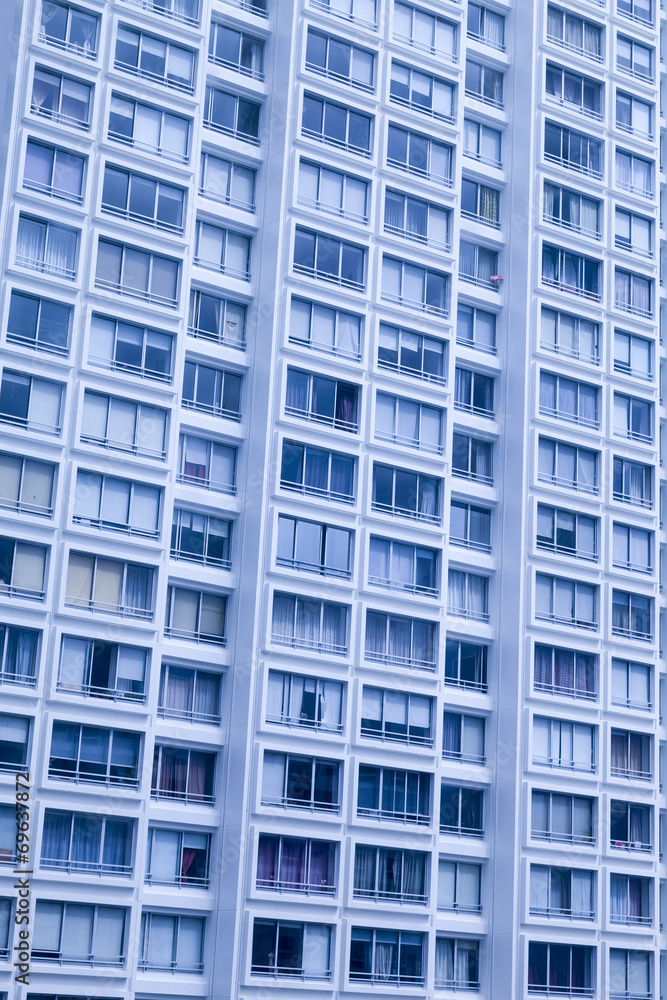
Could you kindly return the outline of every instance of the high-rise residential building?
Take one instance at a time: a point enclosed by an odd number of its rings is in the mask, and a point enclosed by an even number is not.
[[[667,253],[665,14],[656,0],[4,0],[0,71],[1,294],[0,301],[0,997],[4,1000],[211,1000],[415,998],[658,1000],[667,993],[663,678],[666,481],[664,303],[661,260]],[[16,773],[30,786],[30,986],[16,984]]]

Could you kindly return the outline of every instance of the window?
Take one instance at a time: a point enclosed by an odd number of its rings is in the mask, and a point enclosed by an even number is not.
[[[280,486],[289,490],[330,500],[346,503],[354,503],[354,487],[355,461],[353,457],[285,440],[283,443]]]
[[[188,326],[188,334],[194,337],[211,341],[240,350],[245,350],[246,306],[193,288],[191,292]]]
[[[436,649],[437,625],[431,622],[368,610],[366,616],[365,647],[365,658],[395,666],[434,670],[436,666]]]
[[[22,716],[6,714],[0,714],[0,773],[12,773],[25,770],[28,764],[28,748],[30,732],[30,719]]]
[[[533,721],[532,744],[532,764],[567,769],[575,771],[594,772],[596,768],[595,753],[595,727],[588,725],[534,715]]]
[[[87,390],[84,395],[81,441],[96,446],[162,460],[166,456],[167,411],[143,403],[138,404],[126,399],[103,395]]]
[[[596,604],[598,588],[593,585],[540,573],[536,573],[535,605],[535,619],[546,620],[558,624],[579,628],[597,630],[598,626]]]
[[[50,119],[59,124],[63,124],[81,130],[89,130],[93,89],[91,85],[80,82],[74,78],[55,73],[36,66],[34,71],[30,110],[34,115]]]
[[[487,485],[493,485],[493,443],[477,439],[465,434],[454,432],[453,441],[452,476],[478,482]]]
[[[455,112],[454,105],[455,89],[454,85],[444,80],[414,69],[407,65],[392,60],[390,82],[390,98],[394,103],[408,107],[413,110],[451,124],[455,122]]]
[[[172,558],[191,561],[216,566],[227,570],[231,569],[230,549],[232,525],[231,521],[225,520],[175,507],[173,515],[170,553]]]
[[[403,375],[439,384],[445,384],[445,342],[384,323],[380,323],[378,338],[378,350],[377,355],[378,367],[391,370]]]
[[[204,126],[213,130],[230,136],[241,141],[254,145],[259,145],[260,104],[224,91],[210,85],[206,88],[205,101],[203,115]]]
[[[211,26],[209,38],[208,59],[210,63],[230,69],[257,80],[264,80],[263,66],[264,42],[245,32],[239,31],[213,20]]]
[[[451,861],[440,859],[438,865],[437,909],[449,910],[465,913],[481,913],[481,880],[482,866],[478,864]],[[436,951],[440,950],[436,942]]]
[[[433,734],[431,721],[432,699],[424,696],[366,686],[363,689],[361,712],[361,736],[392,742],[400,742],[412,745],[429,747],[433,745]]]
[[[237,279],[245,281],[250,281],[250,264],[251,238],[242,234],[200,221],[197,221],[195,249],[193,259],[194,263],[202,267],[213,270]]]
[[[129,373],[138,376],[167,382],[171,381],[173,336],[157,330],[118,320],[97,314],[93,314],[90,325],[90,337],[89,360],[100,366]]]
[[[53,495],[55,468],[52,464],[25,458],[5,452],[0,452],[0,508],[14,510],[18,512],[49,517],[53,512]]]
[[[438,408],[381,392],[376,393],[376,405],[374,435],[377,439],[391,442],[399,445],[437,454],[441,454],[443,449],[443,411]]]
[[[86,157],[73,154],[61,148],[48,145],[29,139],[27,143],[22,187],[78,204],[82,204],[84,174]]]
[[[405,261],[383,255],[382,266],[381,299],[396,304],[421,311],[438,315],[446,318],[448,314],[449,275]]]
[[[613,658],[611,666],[611,701],[613,705],[640,711],[650,711],[652,707],[651,686],[651,665]]]
[[[158,715],[163,718],[180,719],[196,722],[218,725],[221,719],[220,702],[221,678],[215,673],[167,664],[162,665],[158,709]]]
[[[127,144],[140,151],[147,152],[182,163],[187,162],[189,155],[190,121],[180,116],[164,111],[158,107],[141,103],[114,92],[111,98],[108,128],[109,138]]]
[[[652,340],[618,329],[614,329],[614,370],[634,377],[649,380],[653,379],[652,350]]]
[[[438,551],[401,542],[371,536],[369,551],[369,571],[368,582],[390,589],[395,589],[423,596],[436,597],[438,592],[437,579]]]
[[[230,446],[216,443],[190,434],[181,434],[179,443],[177,482],[203,487],[212,491],[232,495],[236,494],[236,449]]]
[[[76,280],[76,274],[78,251],[79,231],[65,226],[58,225],[52,222],[38,219],[22,214],[19,218],[15,259],[15,264],[31,270],[72,281]]]
[[[17,828],[16,823],[16,810],[14,805],[0,805],[0,865],[16,867],[18,863],[16,839]],[[2,929],[0,929],[0,956],[6,958]],[[0,928],[2,928],[3,917],[0,916]],[[4,904],[0,903],[0,913]]]
[[[271,641],[277,644],[342,656],[348,655],[348,621],[349,607],[345,605],[293,595],[275,592],[273,605]]]
[[[193,92],[195,56],[192,51],[175,44],[120,24],[117,31],[114,68],[188,94]]]
[[[549,550],[560,554],[574,556],[581,559],[597,560],[598,555],[597,546],[598,527],[596,518],[581,514],[576,514],[568,510],[537,504],[537,521],[536,542],[537,548]]]
[[[634,780],[650,780],[652,776],[652,739],[650,735],[612,728],[610,746],[610,774],[615,777],[622,777]]]
[[[30,629],[20,628],[0,623],[0,683],[34,686],[36,681],[36,665],[39,640],[41,633]]]
[[[355,360],[360,358],[362,318],[354,314],[293,296],[291,301],[289,335],[289,341],[310,349]]]
[[[653,82],[653,50],[630,38],[618,35],[616,46],[616,67],[618,71],[646,82]]]
[[[566,917],[572,919],[595,920],[595,888],[594,873],[588,870],[575,868],[553,867],[531,864],[530,869],[530,914],[543,917]]]
[[[490,552],[491,511],[465,502],[452,500],[450,508],[450,543],[478,551]]]
[[[309,28],[307,34],[305,62],[306,69],[345,84],[369,91],[373,89],[374,83],[375,58],[372,52],[338,38],[330,36]]]
[[[153,620],[154,567],[104,558],[80,552],[70,552],[64,605],[90,611],[114,614],[136,619]]]
[[[597,658],[592,654],[540,644],[536,644],[534,650],[534,661],[533,684],[535,690],[562,696],[592,700],[597,698],[596,668]]]
[[[144,911],[141,917],[140,940],[140,953],[137,965],[140,970],[154,969],[179,973],[203,974],[203,955],[205,918],[185,915],[169,915]]]
[[[602,28],[598,25],[553,6],[549,4],[547,12],[547,40],[597,62],[602,62]]]
[[[167,590],[167,606],[164,630],[165,636],[199,642],[225,646],[227,641],[225,629],[226,623],[227,597],[207,592],[183,588],[171,585]]]
[[[144,484],[79,470],[76,480],[72,523],[154,537],[158,536],[161,498],[161,489]]]
[[[482,816],[483,812],[483,790],[450,785],[443,783],[441,787],[440,812],[440,832],[461,837],[483,838]]]
[[[126,0],[130,4],[149,10],[153,13],[166,18],[189,25],[198,26],[198,18],[199,0]],[[250,9],[255,10],[254,5]],[[261,0],[256,0],[260,4]]]
[[[306,93],[304,97],[301,124],[302,136],[367,157],[371,154],[371,137],[372,117],[358,112],[339,104]]]
[[[651,879],[616,873],[610,873],[610,923],[636,925],[652,925],[650,898]]]
[[[435,964],[435,987],[460,991],[478,991],[480,986],[479,973],[479,941],[475,940],[448,938],[437,936],[436,941]]]
[[[295,272],[325,281],[329,281],[346,288],[363,291],[365,286],[365,270],[366,252],[364,247],[297,227],[295,233],[293,264]]]
[[[0,955],[3,960],[9,960],[11,943],[13,939],[12,935],[14,926],[14,921],[12,920],[13,902],[12,898],[0,898]]]
[[[600,201],[545,181],[544,188],[544,220],[551,223],[592,238],[599,239],[601,234],[600,225]]]
[[[652,224],[650,220],[621,209],[617,207],[615,211],[615,246],[641,256],[653,257]]]
[[[610,847],[645,852],[650,852],[652,848],[653,811],[651,806],[610,799]]]
[[[615,590],[612,597],[612,635],[620,636],[634,640],[643,641],[652,641],[652,600],[646,596]]]
[[[435,524],[441,524],[440,505],[440,493],[441,481],[432,477],[374,463],[371,509],[383,513]]]
[[[497,129],[466,118],[464,122],[463,137],[463,155],[494,167],[501,167],[501,155],[502,133]]]
[[[492,354],[496,354],[496,318],[495,314],[467,305],[459,304],[457,314],[456,340],[458,344]]]
[[[597,302],[601,300],[600,262],[545,243],[542,252],[542,280],[544,284]]]
[[[469,2],[467,14],[467,36],[476,41],[500,51],[505,51],[504,37],[505,19],[503,15],[494,12],[479,4]]]
[[[611,948],[609,952],[609,972],[608,979],[611,992],[609,994],[610,1000],[621,1000],[632,995],[648,997],[651,995],[651,953],[647,951],[631,950],[626,950]]]
[[[653,314],[653,283],[650,279],[616,268],[614,273],[615,307],[620,310],[642,317],[650,318]]]
[[[463,281],[495,291],[499,291],[498,270],[498,263],[499,255],[497,251],[462,239],[459,244],[459,278]]]
[[[537,477],[539,481],[595,495],[599,493],[598,476],[598,453],[587,449],[540,437],[538,447],[538,466]]]
[[[266,714],[266,722],[293,727],[303,727],[320,732],[343,733],[343,684],[338,681],[271,670],[268,675]]]
[[[56,870],[68,873],[88,873],[109,876],[132,877],[132,851],[135,820],[97,814],[45,809],[41,848],[40,868]]]
[[[100,238],[98,242],[98,250],[95,281],[97,287],[133,297],[143,299],[155,304],[174,307],[178,304],[179,264],[178,260],[147,252],[138,250],[133,247],[119,244]]]
[[[121,967],[125,964],[125,946],[127,910],[123,907],[99,906],[78,903],[37,900],[35,907],[34,928],[32,942],[32,958],[55,962],[61,965],[77,964],[93,966],[101,965]]]
[[[392,820],[410,824],[429,825],[431,821],[431,774],[385,767],[378,767],[361,763],[359,767],[357,805],[357,817],[384,820]]]
[[[106,785],[116,785],[135,788],[139,786],[139,774],[141,734],[121,730],[114,730],[55,721],[53,726],[49,760],[49,777]]]
[[[424,985],[425,957],[424,953],[425,935],[417,932],[351,927],[349,980],[370,983],[388,983],[400,986],[420,987]]]
[[[602,175],[602,143],[598,140],[554,122],[547,121],[545,125],[544,154],[547,161],[556,163],[568,170],[572,170],[599,179]]]
[[[67,354],[72,307],[49,299],[30,295],[14,290],[11,295],[7,328],[7,341],[38,350],[56,354]]]
[[[291,368],[287,369],[285,413],[290,415],[345,431],[354,433],[358,432],[358,405],[359,387],[352,383],[311,374]]]
[[[352,545],[353,531],[335,526],[279,514],[276,556],[276,565],[348,580],[351,576],[352,560]]]
[[[182,188],[116,167],[107,163],[105,167],[101,205],[103,210],[128,220],[177,234],[182,234],[185,193]]]
[[[426,904],[427,900],[426,887],[426,854],[421,852],[363,845],[357,845],[355,850],[353,894],[354,898],[369,899],[385,902],[416,903]]]
[[[60,435],[63,403],[63,386],[59,383],[24,375],[4,369],[0,381],[0,422],[4,422],[30,430],[56,435]]]
[[[478,645],[473,642],[462,642],[457,639],[447,639],[445,646],[445,684],[452,687],[468,688],[474,691],[487,691],[486,675],[488,647]]]
[[[39,40],[89,59],[94,59],[97,54],[97,42],[98,18],[95,16],[64,3],[51,2],[51,0],[42,0]]]
[[[163,885],[184,887],[208,888],[209,880],[210,834],[197,832],[167,830],[149,826],[148,837],[147,864],[145,878],[145,882],[152,885]]]
[[[653,112],[653,105],[632,96],[618,91],[616,95],[616,127],[623,131],[649,140],[653,138],[652,124]]]
[[[324,167],[301,158],[299,166],[297,202],[316,210],[363,223],[368,222],[368,205],[369,183],[351,175]]]
[[[322,840],[264,834],[259,834],[256,882],[257,889],[318,895],[323,894],[333,896],[336,892],[336,843]]]
[[[653,439],[652,430],[652,404],[644,400],[620,394],[614,392],[614,424],[613,428],[614,434],[644,443],[651,443]]]
[[[73,636],[62,636],[58,685],[59,690],[98,697],[141,702],[145,700],[145,679],[148,651],[143,648],[99,640],[78,638]]]
[[[226,418],[237,421],[241,419],[240,407],[242,376],[231,372],[192,362],[186,360],[185,365],[181,405],[185,408],[201,411],[213,416]]]
[[[499,191],[475,181],[463,178],[461,189],[461,216],[498,228],[499,224]]]
[[[465,93],[467,97],[475,98],[493,107],[502,109],[504,105],[503,94],[503,75],[501,71],[466,58],[465,75]]]
[[[472,764],[485,764],[485,718],[445,711],[443,729],[443,749],[442,754],[444,758]]]
[[[455,24],[398,1],[394,5],[393,37],[397,41],[414,47],[437,57],[456,62],[456,38],[457,30]]]
[[[595,801],[591,798],[559,793],[533,790],[532,795],[531,837],[535,839],[590,846],[596,842],[593,833],[593,806]]]
[[[188,803],[214,804],[214,780],[216,757],[215,753],[179,748],[156,744],[154,751],[151,784],[151,796],[155,798],[182,801]]]
[[[291,921],[254,918],[253,927],[251,972],[258,975],[266,975],[275,978],[296,977],[302,980],[312,980],[327,981],[331,979],[331,964],[332,928],[328,925],[316,923],[300,923]]]
[[[449,232],[450,212],[435,205],[390,189],[385,191],[384,214],[384,228],[386,232],[438,248],[447,252],[451,251]]]
[[[547,63],[546,72],[546,95],[559,104],[568,105],[584,115],[597,120],[602,119],[602,85],[595,80],[590,79],[551,63]]]
[[[477,372],[462,368],[456,366],[455,373],[455,387],[454,402],[455,408],[480,416],[493,417],[494,413],[493,405],[494,393],[494,378]]]
[[[340,762],[336,760],[308,757],[265,750],[262,771],[261,804],[267,806],[278,805],[305,809],[311,811],[338,812],[340,807]]]
[[[550,351],[583,361],[599,364],[599,324],[582,317],[542,307],[540,327],[540,346]]]
[[[203,196],[230,206],[251,212],[255,212],[255,190],[256,170],[206,152],[202,152],[199,192]]]
[[[45,596],[45,576],[48,547],[15,540],[9,537],[0,537],[0,594],[9,597],[16,597],[32,600],[43,601]]]
[[[388,130],[387,155],[387,165],[408,172],[445,187],[452,187],[452,167],[453,151],[452,147],[415,132],[389,123]]]
[[[617,149],[615,162],[616,172],[616,185],[621,189],[645,198],[652,199],[653,195],[652,171],[653,167],[651,162],[633,154]]]
[[[483,622],[489,622],[488,600],[489,578],[474,574],[450,569],[448,576],[448,614],[456,616]]]
[[[614,456],[613,463],[613,499],[633,505],[648,508],[652,507],[652,467]]]
[[[545,942],[528,942],[528,993],[553,994],[570,997],[592,997],[594,993],[594,971],[596,948],[587,946],[549,943]]]

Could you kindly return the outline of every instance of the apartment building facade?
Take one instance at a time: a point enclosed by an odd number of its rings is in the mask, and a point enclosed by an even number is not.
[[[9,3],[4,73],[0,429],[0,997],[257,1000],[271,990],[288,997],[583,997],[658,1000],[664,992],[663,581],[663,176],[661,79],[664,15],[656,0],[85,0]],[[30,773],[32,952],[29,988],[14,983],[15,774]]]

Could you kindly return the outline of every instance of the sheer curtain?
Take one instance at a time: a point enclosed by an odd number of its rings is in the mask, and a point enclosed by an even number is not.
[[[7,671],[24,681],[34,677],[35,661],[37,646],[37,633],[20,629],[9,629],[7,634],[6,665]]]
[[[377,979],[387,981],[396,977],[398,963],[398,950],[396,936],[393,932],[381,931],[376,931],[374,974]],[[393,940],[386,940],[387,937],[395,939]]]
[[[569,650],[557,650],[555,652],[555,685],[559,690],[568,691],[572,691],[574,687],[574,652]]]
[[[410,851],[403,851],[403,879],[402,890],[405,895],[412,897],[424,895],[425,873],[425,860],[424,855],[418,852]]]
[[[68,862],[69,854],[70,835],[72,823],[72,814],[53,810],[46,810],[43,827],[41,851],[41,862],[50,861]],[[14,852],[14,826],[12,822],[12,855]]]
[[[272,619],[272,632],[275,638],[288,638],[293,639],[295,634],[295,620],[296,598],[289,595],[279,594],[275,594],[274,597]]]
[[[612,874],[610,878],[610,913],[611,919],[617,922],[628,923],[629,921],[630,911],[628,889],[628,877],[623,875]]]
[[[372,893],[376,890],[376,875],[377,849],[373,847],[369,847],[358,845],[356,849],[354,867],[354,889],[363,893],[363,894]]]
[[[306,852],[307,840],[283,837],[281,843],[280,883],[285,887],[295,889],[302,888],[306,882]]]
[[[276,881],[278,877],[278,863],[280,843],[280,838],[276,836],[266,834],[262,834],[259,839],[258,848],[257,871],[257,881],[258,885],[271,887]]]
[[[571,908],[573,916],[579,915],[585,917],[589,917],[593,911],[593,877],[591,872],[574,869],[571,874]]]
[[[454,940],[445,938],[436,938],[435,967],[435,981],[436,985],[446,986],[453,984],[455,979],[454,972]]]
[[[552,669],[552,657],[553,655],[551,647],[536,645],[534,649],[534,683],[536,687],[551,687],[553,682]]]

